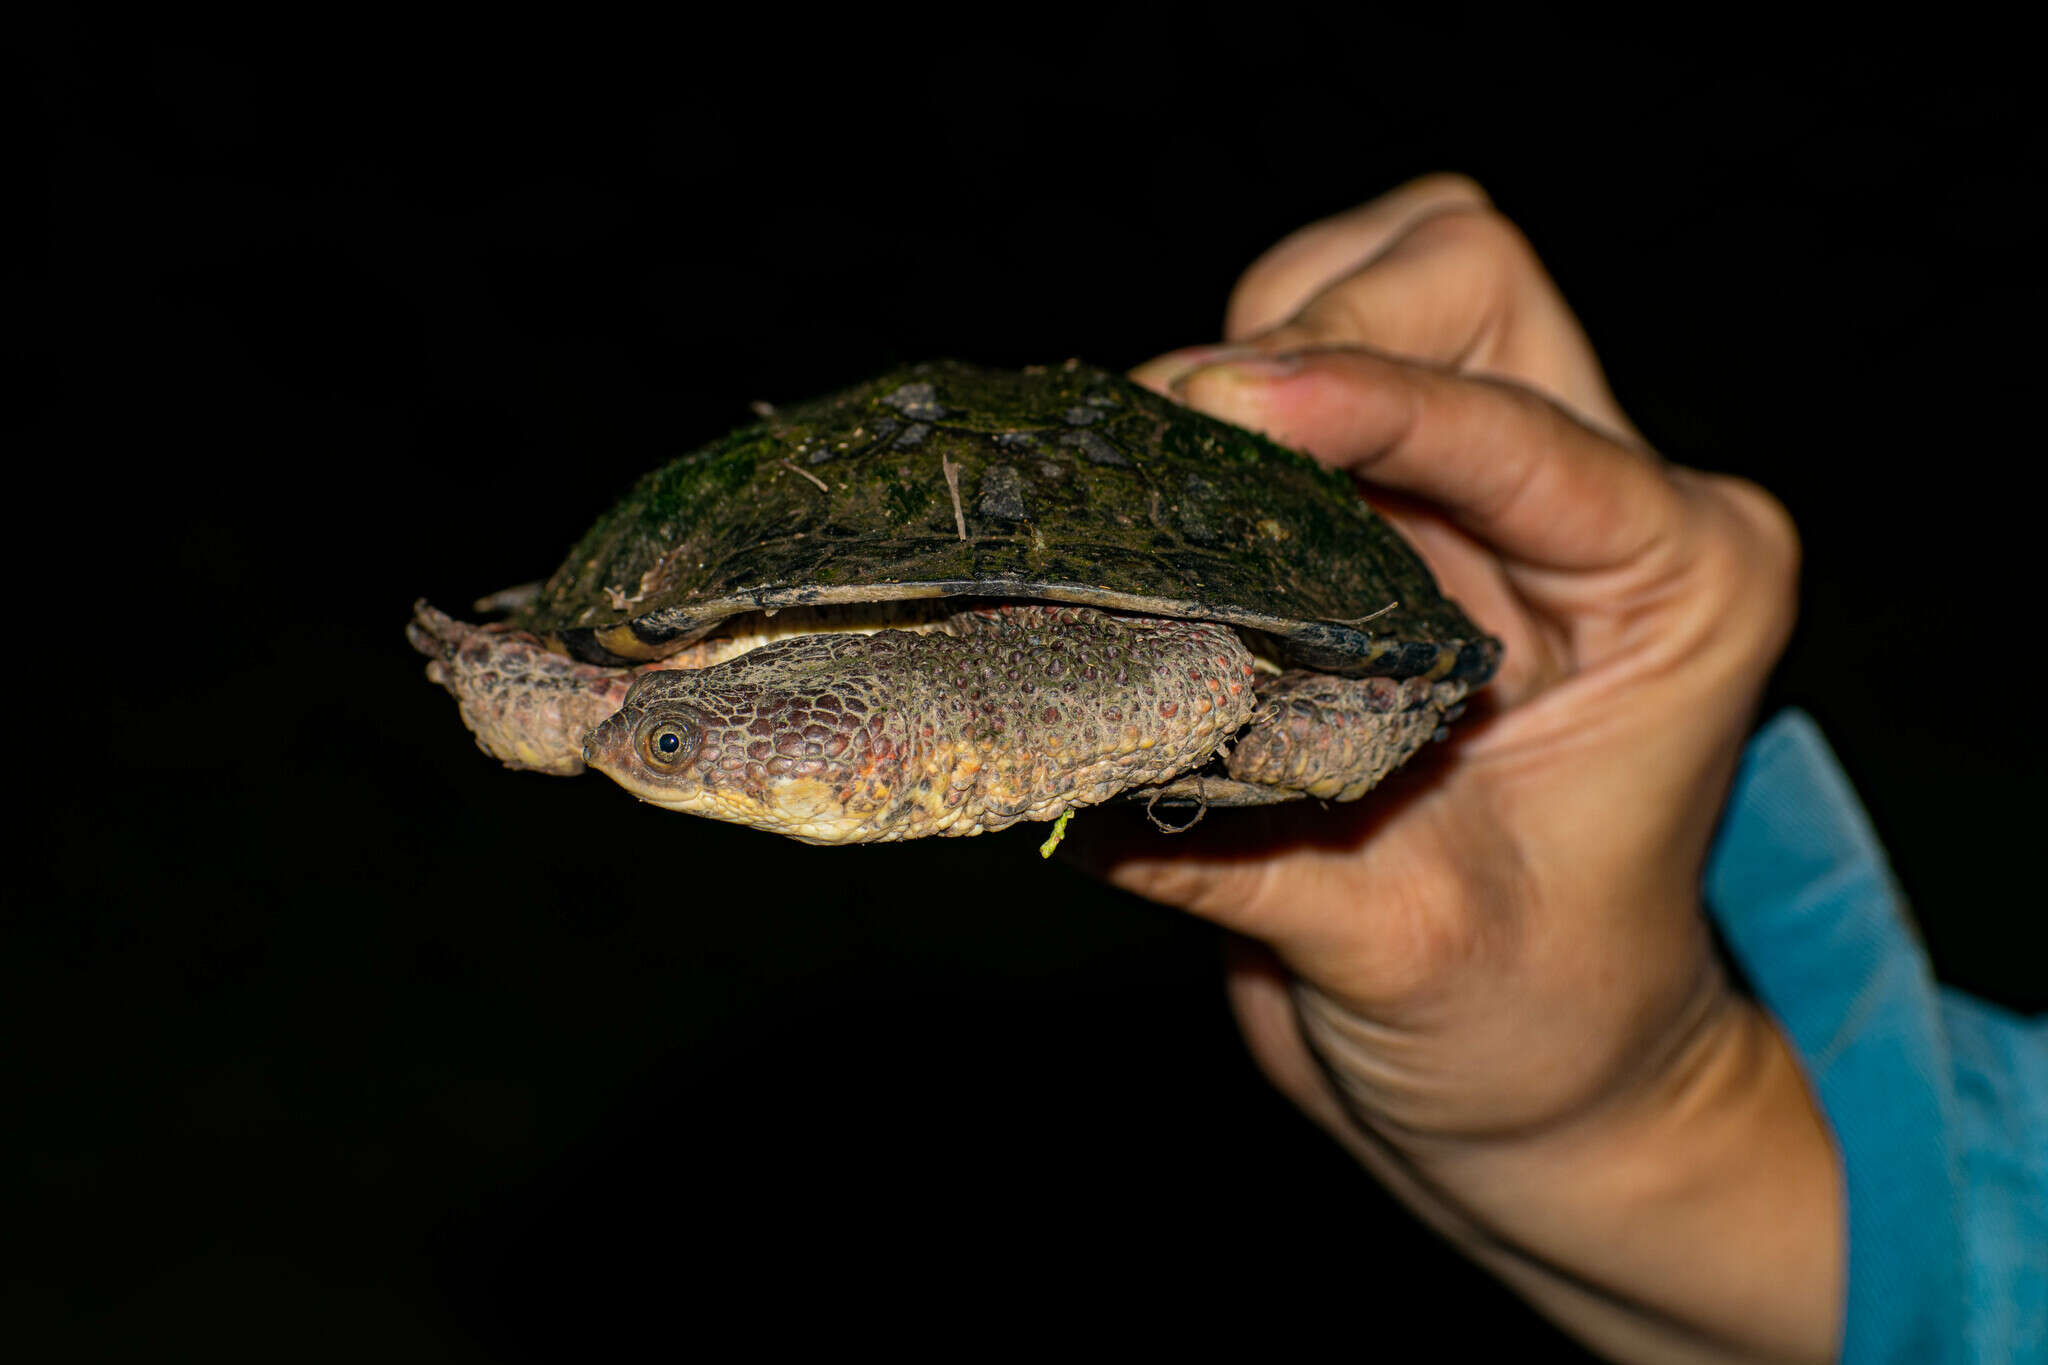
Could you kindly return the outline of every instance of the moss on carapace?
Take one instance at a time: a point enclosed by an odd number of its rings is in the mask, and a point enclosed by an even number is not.
[[[1039,597],[1226,620],[1268,631],[1303,664],[1333,671],[1452,674],[1476,682],[1491,674],[1499,651],[1439,590],[1415,552],[1359,498],[1348,478],[1255,434],[1179,406],[1114,374],[1076,362],[1015,372],[938,361],[901,369],[830,397],[783,409],[656,469],[591,528],[520,621],[600,661],[660,655],[741,610],[803,603],[949,595]]]

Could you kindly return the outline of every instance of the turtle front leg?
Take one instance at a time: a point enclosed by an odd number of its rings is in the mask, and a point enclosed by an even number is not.
[[[406,631],[411,644],[430,659],[426,674],[456,698],[462,718],[481,749],[511,767],[567,776],[583,772],[582,741],[589,731],[618,709],[639,670],[588,665],[546,648],[535,636],[500,625],[475,626],[455,620],[420,600]]]
[[[1353,679],[1293,670],[1259,686],[1260,706],[1224,763],[1230,778],[1280,792],[1343,801],[1356,800],[1436,736],[1469,690],[1466,683],[1376,677]]]

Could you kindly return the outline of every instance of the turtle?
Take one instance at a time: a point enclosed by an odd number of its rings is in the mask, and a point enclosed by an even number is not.
[[[1212,807],[1356,799],[1446,728],[1497,669],[1502,647],[1441,592],[1421,558],[1345,476],[1261,435],[1191,410],[1117,374],[1076,361],[1012,371],[939,360],[900,368],[831,396],[780,408],[647,474],[583,535],[551,578],[476,603],[504,619],[471,625],[417,601],[407,634],[485,752],[512,767],[568,776],[593,766],[644,801],[824,845],[970,835],[1051,819],[1115,797],[1141,797],[1161,827],[1184,828]],[[1156,815],[1160,801],[1195,814],[1173,823]]]

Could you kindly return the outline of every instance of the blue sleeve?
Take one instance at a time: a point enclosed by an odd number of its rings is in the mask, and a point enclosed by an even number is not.
[[[1842,1354],[1846,1362],[2048,1362],[2048,1019],[2027,1020],[1938,986],[1867,816],[1811,718],[1790,710],[1766,725],[1747,749],[1705,875],[1707,907],[1756,995],[1786,1030],[1833,1131],[1846,1179],[1848,1267]]]

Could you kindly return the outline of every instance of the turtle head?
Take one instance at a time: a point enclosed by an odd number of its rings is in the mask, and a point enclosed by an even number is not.
[[[639,798],[662,807],[746,825],[822,844],[861,840],[868,813],[860,796],[873,776],[873,747],[862,724],[867,717],[818,689],[786,686],[787,680],[759,676],[762,670],[725,667],[648,673],[634,683],[620,708],[587,734],[583,758]]]
[[[585,763],[599,768],[646,799],[659,801],[688,791],[706,730],[705,718],[691,707],[679,704],[636,705],[631,700],[589,732],[582,745]]]
[[[629,691],[623,705],[588,733],[581,748],[585,763],[605,773],[641,799],[673,809],[694,809],[724,753],[720,744],[705,742],[718,726],[690,698],[671,695],[676,689],[649,686],[662,674],[640,678]]]

